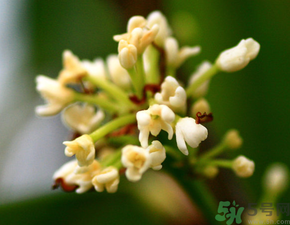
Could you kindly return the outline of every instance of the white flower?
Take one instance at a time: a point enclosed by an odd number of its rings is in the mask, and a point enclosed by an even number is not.
[[[276,195],[281,193],[286,190],[289,184],[289,174],[287,166],[281,163],[274,163],[268,168],[264,178],[264,186],[265,190],[267,193],[271,193],[272,195]]]
[[[183,154],[188,155],[188,150],[186,144],[186,143],[193,148],[195,148],[199,146],[200,142],[205,140],[206,139],[208,135],[208,131],[207,130],[204,126],[200,124],[196,124],[195,120],[194,119],[189,117],[184,117],[186,118],[179,119],[176,125],[176,137],[177,145],[179,149]]]
[[[188,58],[191,56],[197,55],[200,51],[200,46],[192,47],[185,46],[180,49],[178,43],[176,39],[172,37],[168,37],[165,41],[165,45],[164,49],[166,53],[166,62],[170,67],[177,68]]]
[[[233,149],[241,148],[239,147],[242,145],[243,141],[237,130],[233,129],[227,132],[225,136],[224,141],[228,148]]]
[[[95,108],[91,105],[85,104],[74,104],[65,109],[63,113],[62,114],[62,120],[65,125],[81,134],[90,133],[97,128],[103,119],[104,119],[105,115],[103,111],[99,110],[96,112]]]
[[[137,61],[137,49],[134,45],[130,44],[126,41],[125,40],[121,40],[119,43],[118,49],[119,53],[119,61],[122,67],[126,69],[130,69],[133,68],[133,67]]]
[[[37,115],[42,116],[50,116],[54,115],[58,113],[70,103],[74,100],[74,91],[66,87],[61,84],[56,80],[42,75],[40,75],[36,77],[37,86],[36,88],[38,92],[40,92],[41,96],[48,102],[46,105],[37,106],[35,111]]]
[[[103,60],[104,59],[98,58],[92,62],[88,60],[82,60],[81,63],[83,67],[86,71],[86,73],[90,76],[100,79],[106,79],[106,75],[105,64]]]
[[[62,84],[73,83],[75,83],[81,79],[82,77],[87,75],[87,71],[86,71],[78,57],[74,55],[71,51],[67,50],[66,49],[63,53],[63,70],[61,70],[58,77],[58,81]]]
[[[260,48],[260,44],[251,38],[247,38],[249,39],[242,39],[237,46],[234,47],[230,49],[223,51],[219,56],[216,62],[216,64],[219,68],[221,70],[227,72],[234,72],[243,69],[250,61],[251,60],[255,59],[259,52]]]
[[[76,160],[72,160],[64,165],[54,173],[53,178],[58,186],[60,184],[65,191],[72,191],[76,189],[76,192],[80,194],[85,192],[89,190],[93,187],[92,183],[92,179],[96,174],[100,172],[101,167],[98,161],[94,160],[91,165],[87,167],[84,169],[80,169]]]
[[[210,62],[206,61],[205,61],[200,65],[199,65],[197,69],[191,76],[189,82],[191,85],[201,76],[212,67],[212,65]],[[202,97],[207,94],[209,84],[210,80],[207,80],[198,87],[192,94],[194,98],[198,98]]]
[[[78,162],[78,165],[82,167],[83,166],[87,166],[91,164],[94,160],[95,156],[95,149],[94,144],[92,138],[88,135],[86,134],[79,137],[72,141],[66,141],[62,143],[67,146],[65,149],[65,155],[69,157],[76,155],[76,158]]]
[[[250,160],[243,156],[239,156],[233,161],[233,165],[232,167],[235,173],[240,177],[244,177],[244,178],[252,176],[252,173],[253,175],[255,165],[253,161]]]
[[[92,183],[94,186],[96,191],[100,192],[104,191],[104,188],[106,188],[107,192],[110,193],[115,193],[117,190],[119,182],[119,173],[117,169],[115,167],[111,166],[106,168],[99,173],[92,179]]]
[[[160,142],[156,140],[157,141],[153,141],[152,144],[146,149],[148,150],[150,155],[149,155],[151,159],[151,163],[150,167],[155,170],[160,170],[162,167],[161,163],[165,160],[166,156],[166,152],[165,149]]]
[[[123,166],[127,168],[126,173],[125,173],[128,180],[135,182],[141,179],[143,173],[150,167],[151,163],[151,158],[148,151],[145,149],[141,147],[130,145],[126,145],[122,150],[122,154],[121,161],[123,165]]]
[[[114,40],[119,42],[122,40],[127,42],[127,43],[135,46],[137,50],[138,55],[140,55],[144,52],[148,45],[150,45],[153,41],[157,34],[159,30],[159,25],[155,24],[149,29],[145,26],[147,22],[144,18],[140,17],[134,17],[129,20],[127,31],[129,31],[128,32],[124,34],[113,36]],[[120,47],[119,49],[119,55],[120,53]]]
[[[164,81],[161,85],[161,93],[156,93],[155,96],[155,100],[160,104],[165,104],[170,107],[174,110],[176,110],[180,109],[185,110],[186,104],[186,93],[183,87],[180,86],[176,79],[170,76],[167,76]]]
[[[150,13],[147,18],[147,25],[150,29],[151,28],[156,24],[160,25],[159,26],[159,30],[154,40],[154,43],[161,47],[164,47],[164,43],[166,39],[166,38],[170,36],[172,32],[168,24],[166,17],[159,11],[154,11]]]
[[[131,86],[131,79],[128,73],[120,64],[120,62],[117,55],[112,54],[107,57],[107,63],[109,74],[113,82],[120,87],[126,90],[130,88]]]
[[[150,106],[148,110],[144,110],[137,112],[136,116],[137,120],[138,128],[140,131],[139,136],[139,140],[141,144],[141,146],[145,148],[148,147],[148,143],[149,133],[151,132],[152,135],[157,136],[160,132],[162,130],[166,131],[168,134],[168,140],[172,139],[173,133],[173,129],[171,125],[175,118],[175,114],[174,113],[168,106],[164,105],[161,105],[155,104],[151,106]]]
[[[106,79],[106,74],[104,62],[101,58],[98,58],[93,61],[85,60],[80,61],[78,57],[74,55],[71,51],[67,50],[66,49],[63,53],[63,67],[64,67],[60,72],[58,78],[58,80],[61,84],[76,83],[80,81],[82,77],[87,76],[87,75],[95,77],[99,79]]]

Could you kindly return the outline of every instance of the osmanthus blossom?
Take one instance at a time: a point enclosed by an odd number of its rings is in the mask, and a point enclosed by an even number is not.
[[[198,55],[196,54],[200,53],[201,49],[199,46],[191,47],[185,46],[179,49],[179,45],[177,40],[176,39],[172,37],[168,37],[165,41],[164,49],[166,54],[166,62],[169,67],[175,68],[179,68],[184,61],[190,57],[193,56]]]
[[[87,76],[91,76],[95,77],[99,79],[106,79],[106,74],[104,61],[100,58],[98,58],[91,62],[92,61],[86,60],[81,60],[69,50],[65,50],[63,53],[63,68],[60,72],[58,77],[58,81],[62,84],[76,83],[80,81],[83,77]]]
[[[104,169],[94,176],[92,180],[92,183],[96,191],[101,192],[103,192],[105,188],[106,189],[108,193],[114,193],[117,191],[119,182],[120,181],[119,176],[119,172],[116,167],[111,166]]]
[[[104,111],[100,110],[96,110],[94,106],[87,104],[75,104],[68,107],[63,111],[62,116],[62,120],[65,125],[73,130],[74,130],[80,133],[80,134],[84,134],[89,133],[95,130],[100,124],[105,117]]]
[[[36,79],[37,86],[36,89],[47,102],[47,104],[45,105],[37,106],[35,111],[37,115],[42,116],[52,116],[57,114],[69,104],[74,100],[74,91],[61,84],[61,83],[54,79],[41,75],[39,75]]]
[[[63,53],[63,68],[60,72],[58,77],[58,81],[62,84],[64,85],[68,83],[75,83],[81,78],[87,75],[87,72],[81,63],[81,62],[78,57],[74,55],[71,51],[67,50],[66,49]]]
[[[137,50],[137,54],[140,55],[145,51],[146,47],[147,47],[152,43],[156,36],[159,30],[159,26],[155,23],[149,30],[146,26],[147,22],[146,19],[139,16],[135,16],[137,17],[132,17],[129,22],[128,25],[127,33],[119,35],[115,35],[114,38],[115,41],[119,42],[119,53],[122,48],[120,48],[121,40],[126,41],[127,43],[135,46]]]
[[[92,180],[93,177],[101,171],[101,167],[100,163],[96,160],[92,160],[94,161],[87,167],[79,168],[77,160],[72,160],[64,165],[54,173],[53,178],[54,182],[55,180],[56,185],[61,185],[64,190],[67,191],[71,191],[76,190],[76,193],[80,194],[85,192],[89,190],[93,187]]]
[[[164,81],[161,85],[161,92],[155,94],[155,100],[156,100],[158,104],[164,104],[168,106],[175,111],[182,110],[184,111],[186,107],[186,100],[187,98],[186,93],[183,87],[179,85],[179,84],[176,79],[171,76],[167,76]]]
[[[208,137],[208,129],[201,124],[209,121],[213,118],[209,104],[203,97],[207,93],[209,80],[220,71],[232,72],[243,68],[258,55],[260,45],[251,38],[243,40],[235,47],[221,53],[213,65],[205,60],[193,74],[188,82],[184,81],[184,86],[180,85],[178,81],[180,71],[176,71],[186,59],[201,52],[199,46],[192,47],[186,46],[180,48],[178,42],[173,36],[165,16],[160,11],[153,11],[146,19],[141,16],[134,16],[129,20],[126,33],[114,36],[114,40],[118,42],[118,54],[112,54],[108,56],[105,63],[100,57],[92,61],[81,60],[70,51],[66,49],[63,54],[63,67],[56,80],[41,75],[36,78],[37,89],[48,104],[36,107],[36,113],[41,116],[51,116],[63,111],[62,118],[65,125],[83,135],[70,141],[65,141],[65,155],[69,157],[75,156],[76,159],[66,164],[56,171],[53,177],[57,185],[61,185],[65,191],[76,190],[77,193],[82,193],[93,188],[100,193],[106,189],[109,193],[116,193],[121,176],[124,171],[128,180],[134,182],[139,181],[148,169],[158,170],[162,169],[164,160],[169,157],[175,165],[179,165],[181,170],[184,164],[184,169],[209,178],[216,177],[220,167],[234,170],[237,175],[243,177],[248,177],[252,175],[254,170],[254,162],[241,155],[234,160],[226,160],[214,159],[223,151],[240,147],[242,141],[237,132],[233,131],[227,134],[220,144],[197,156],[193,153],[188,157],[182,156],[181,151],[185,156],[189,154],[188,146],[195,149]],[[155,140],[148,144],[150,134],[155,135]],[[162,129],[167,133],[167,137],[159,135]],[[172,139],[175,133],[177,141],[167,141]],[[281,178],[277,177],[277,184],[281,183]],[[191,110],[185,110],[191,106]]]
[[[89,166],[94,161],[95,157],[95,149],[93,140],[89,135],[85,134],[81,136],[72,141],[66,141],[62,143],[67,146],[65,149],[65,155],[69,157],[76,155],[76,158],[79,166]]]
[[[147,27],[151,28],[156,24],[158,24],[159,28],[159,30],[154,40],[154,43],[160,47],[164,47],[164,45],[166,38],[170,36],[172,33],[171,29],[168,24],[166,17],[159,11],[152,11],[147,17]]]
[[[151,159],[149,151],[148,151],[144,148],[138,146],[130,145],[126,145],[122,150],[122,154],[121,161],[123,165],[126,169],[126,176],[129,181],[135,182],[141,179],[143,173],[150,168],[152,159]]]
[[[161,105],[155,104],[151,106],[148,108],[150,109],[138,111],[136,115],[138,127],[139,131],[140,131],[139,136],[139,140],[141,144],[141,146],[145,148],[148,147],[148,140],[150,132],[153,136],[157,136],[160,132],[162,130],[166,131],[168,134],[168,140],[172,139],[173,135],[173,129],[171,125],[175,118],[175,114],[174,113],[168,106],[164,105]]]
[[[205,140],[206,139],[208,135],[208,131],[207,130],[203,125],[199,124],[196,123],[195,119],[188,117],[184,118],[179,119],[177,123],[175,128],[176,130],[176,139],[177,145],[179,149],[184,155],[188,155],[188,153],[189,153],[187,148],[186,143],[193,148],[197,148],[199,146],[200,142]]]

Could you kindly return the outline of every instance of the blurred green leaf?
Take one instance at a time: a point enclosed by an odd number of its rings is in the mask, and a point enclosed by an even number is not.
[[[91,192],[86,194],[78,195],[74,193],[67,193],[55,194],[39,198],[11,204],[0,206],[0,225],[21,225],[58,224],[68,224],[72,225],[77,224],[100,224],[104,225],[109,224],[138,224],[142,225],[153,224],[160,224],[158,217],[149,215],[145,208],[141,206],[133,197],[123,194],[112,194]]]

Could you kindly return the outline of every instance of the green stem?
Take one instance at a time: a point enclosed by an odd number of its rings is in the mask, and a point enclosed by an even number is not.
[[[212,149],[211,149],[207,152],[202,155],[201,154],[200,160],[203,161],[214,157],[219,155],[226,150],[226,146],[227,147],[225,143],[223,142],[221,142],[221,143]]]
[[[219,159],[215,160],[207,161],[207,165],[217,166],[226,168],[230,168],[228,169],[232,168],[233,164],[233,161],[232,160],[228,160]]]
[[[119,162],[117,161],[120,161],[122,153],[121,149],[118,150],[104,159],[101,163],[103,167],[107,167],[115,164]]]
[[[127,69],[127,71],[129,74],[131,78],[132,84],[134,88],[134,90],[138,98],[140,99],[144,96],[141,95],[143,95],[142,91],[143,87],[141,82],[140,84],[140,79],[138,79],[138,75],[136,71],[135,67],[134,67],[130,69]]]
[[[75,93],[74,97],[74,101],[78,101],[85,102],[96,105],[105,110],[111,112],[111,113],[120,111],[120,106],[113,102],[109,101],[107,101],[109,100],[104,98],[97,96],[99,95],[90,95],[78,93]]]
[[[218,72],[220,71],[215,63],[213,66],[202,75],[189,86],[188,86],[186,90],[187,96],[191,96],[193,93],[199,86],[212,77]]]
[[[155,49],[151,44],[146,51],[150,52],[149,53],[148,59],[150,63],[150,65],[148,69],[148,73],[146,75],[146,83],[153,84],[158,84],[159,82],[160,77],[159,64],[159,60],[160,54],[158,50],[156,49]]]
[[[131,114],[129,115],[123,116],[116,119],[106,124],[98,129],[92,133],[90,135],[94,142],[95,142],[106,135],[115,130],[124,126],[135,122],[136,120],[136,116],[135,114]]]
[[[138,55],[136,65],[136,70],[138,75],[137,80],[138,78],[138,82],[142,90],[143,90],[143,89],[145,82],[145,72],[144,68],[143,55]]]
[[[176,73],[176,69],[175,68],[171,66],[167,66],[166,69],[166,73],[165,74],[166,76],[170,76],[175,77]]]
[[[129,106],[129,107],[133,107],[135,106],[130,100],[128,97],[128,96],[129,95],[116,85],[104,79],[99,79],[95,77],[91,76],[88,76],[84,79],[88,81],[89,81],[98,87],[104,90],[105,91],[112,97],[118,101]]]

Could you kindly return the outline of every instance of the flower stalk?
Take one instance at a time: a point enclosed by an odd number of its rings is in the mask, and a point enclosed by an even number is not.
[[[134,123],[136,121],[136,117],[134,114],[130,114],[118,118],[110,122],[109,122],[92,133],[90,135],[94,142],[95,142],[106,135],[116,130],[117,129],[130,124]]]

